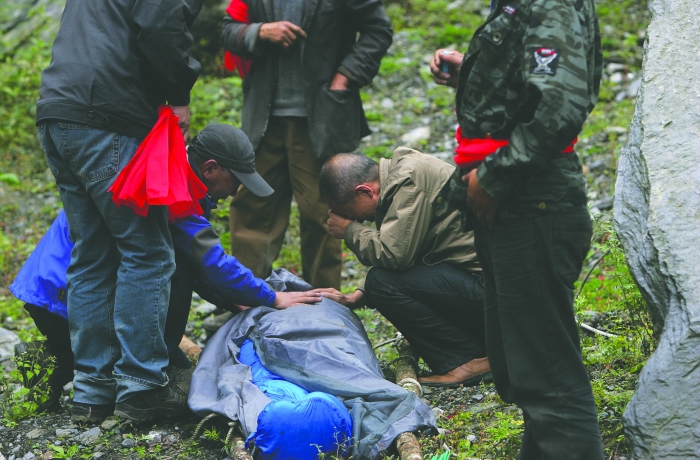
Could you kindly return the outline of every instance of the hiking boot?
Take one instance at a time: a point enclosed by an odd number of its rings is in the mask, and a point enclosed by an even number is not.
[[[71,411],[71,421],[77,423],[87,423],[94,424],[101,423],[106,418],[113,415],[114,411],[114,404],[107,404],[103,405],[82,403],[78,402],[74,402]]]
[[[233,312],[227,311],[223,313],[215,316],[211,316],[204,319],[202,323],[202,328],[209,332],[216,332],[233,316]]]
[[[457,387],[461,385],[470,386],[476,385],[483,381],[492,381],[492,377],[488,357],[474,359],[444,374],[420,378],[418,380],[421,385],[433,387]]]
[[[183,394],[181,390],[172,384],[168,384],[167,386],[161,389],[144,391],[138,393],[126,400],[116,404],[114,415],[119,417],[123,420],[130,420],[138,422],[156,419],[177,417],[185,414],[187,410],[187,396]]]
[[[190,387],[192,376],[194,370],[193,368],[187,369],[173,366],[169,366],[166,370],[169,380],[169,385],[173,388],[171,389],[181,392],[186,399],[189,394]]]

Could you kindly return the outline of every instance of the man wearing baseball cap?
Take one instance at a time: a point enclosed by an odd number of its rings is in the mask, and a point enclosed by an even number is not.
[[[214,160],[218,165],[226,168],[253,194],[260,197],[270,196],[274,191],[255,170],[255,155],[253,147],[248,138],[241,130],[232,126],[223,124],[210,124],[199,133],[192,141],[188,149],[188,154],[193,154],[201,159]]]
[[[310,292],[275,292],[234,257],[226,254],[208,218],[217,201],[235,195],[242,184],[259,197],[270,195],[274,191],[255,171],[253,148],[243,132],[231,125],[213,124],[203,129],[192,141],[188,151],[191,166],[208,189],[208,194],[200,203],[204,211],[204,216],[191,216],[169,224],[175,250],[176,269],[171,282],[171,292],[163,340],[168,350],[169,364],[166,370],[170,383],[165,388],[141,392],[115,405],[91,405],[88,411],[73,411],[72,420],[78,422],[98,422],[113,413],[124,419],[137,421],[177,416],[186,411],[190,374],[182,370],[190,367],[188,359],[178,347],[187,323],[193,291],[214,305],[236,313],[247,307],[264,306],[282,309],[299,304],[319,302],[321,294]],[[73,247],[66,217],[61,212],[9,287],[17,298],[26,302],[25,306],[41,333],[47,337],[47,349],[56,359],[55,377],[49,380],[49,399],[40,409],[59,412],[62,388],[73,376],[73,361],[67,324],[66,273]]]

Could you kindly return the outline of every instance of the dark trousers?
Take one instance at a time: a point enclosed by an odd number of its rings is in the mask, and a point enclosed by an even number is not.
[[[486,333],[487,352],[497,390],[504,401],[516,403],[523,411],[525,427],[519,460],[544,459],[558,460],[573,459],[603,459],[603,454],[595,404],[587,372],[582,362],[578,330],[573,309],[573,289],[589,247],[592,233],[590,217],[586,211],[573,213],[518,219],[513,222],[497,223],[492,231],[476,223],[475,240],[478,256],[484,272]]]
[[[256,150],[256,168],[259,173],[276,192],[267,197],[257,197],[244,188],[231,200],[230,209],[231,253],[244,265],[253,271],[255,276],[265,279],[270,275],[273,263],[280,253],[289,222],[292,196],[299,206],[300,245],[303,279],[316,288],[340,288],[342,255],[340,242],[330,235],[327,228],[328,208],[321,198],[319,190],[319,175],[323,162],[315,157],[311,150],[307,117],[271,117],[264,137]]]
[[[443,374],[473,359],[486,357],[483,308],[483,289],[479,278],[447,264],[438,264],[433,266],[417,265],[404,271],[391,270],[374,267],[368,272],[365,283],[365,293],[369,307],[376,309],[400,331],[435,374]]]

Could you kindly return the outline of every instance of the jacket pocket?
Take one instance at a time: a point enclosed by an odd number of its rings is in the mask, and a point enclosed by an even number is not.
[[[361,103],[357,89],[337,90],[330,90],[326,84],[320,90],[315,105],[312,142],[318,145],[318,151],[322,157],[326,158],[339,153],[353,152],[359,145],[361,120]]]
[[[501,15],[493,21],[486,25],[479,36],[481,43],[480,53],[477,57],[472,70],[477,73],[487,76],[500,79],[512,74],[518,66],[519,57],[518,56],[519,45],[517,41],[518,32],[515,20],[507,15]]]

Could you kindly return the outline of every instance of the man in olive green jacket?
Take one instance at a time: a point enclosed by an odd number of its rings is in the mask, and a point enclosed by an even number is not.
[[[330,208],[328,224],[331,235],[346,242],[347,246],[364,265],[374,267],[368,272],[365,282],[351,295],[344,295],[333,289],[323,289],[324,295],[355,309],[365,304],[380,311],[405,336],[435,374],[420,380],[423,385],[444,386],[471,385],[491,377],[484,342],[483,290],[480,278],[481,270],[476,259],[472,234],[462,231],[459,213],[447,207],[447,197],[455,167],[436,158],[407,148],[398,148],[390,159],[382,159],[379,163],[358,154],[342,154],[335,156],[322,167],[320,178],[320,194]],[[375,221],[376,230],[362,224],[363,221]]]

